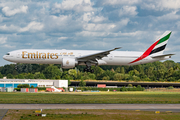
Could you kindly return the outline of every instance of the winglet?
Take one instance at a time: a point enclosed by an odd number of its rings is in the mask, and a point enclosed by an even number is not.
[[[116,47],[118,48],[114,48],[113,50],[120,49],[123,47]]]

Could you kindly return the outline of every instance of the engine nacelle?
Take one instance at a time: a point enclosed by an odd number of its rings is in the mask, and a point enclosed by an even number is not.
[[[62,61],[62,68],[66,69],[73,68],[74,68],[77,63],[78,62],[74,59],[70,58],[63,58]]]
[[[96,60],[98,61],[98,65],[106,65],[107,63],[103,60]]]

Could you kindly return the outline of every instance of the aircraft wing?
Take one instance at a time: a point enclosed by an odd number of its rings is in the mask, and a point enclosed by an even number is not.
[[[77,60],[81,62],[84,61],[96,62],[98,58],[99,59],[100,59],[108,55],[109,54],[111,53],[109,52],[116,50],[116,49],[120,49],[122,47],[119,47],[109,50],[97,53],[83,56],[79,57],[77,57]]]

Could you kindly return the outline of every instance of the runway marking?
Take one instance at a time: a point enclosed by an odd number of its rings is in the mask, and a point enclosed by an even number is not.
[[[137,111],[141,111],[139,110],[134,110]]]
[[[159,111],[155,111],[156,114],[159,114],[161,112]]]
[[[172,113],[172,111],[165,111],[168,113]]]

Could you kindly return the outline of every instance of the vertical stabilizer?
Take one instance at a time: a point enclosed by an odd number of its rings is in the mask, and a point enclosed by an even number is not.
[[[171,31],[166,31],[160,38],[147,49],[143,54],[144,55],[142,55],[138,58],[131,62],[129,63],[133,63],[141,60],[145,58],[150,55],[150,56],[154,56],[163,55],[163,53],[167,44],[168,41],[171,34]]]
[[[171,31],[166,31],[158,40],[157,44],[155,46],[152,50],[150,54],[149,55],[153,56],[162,55],[164,51],[168,41],[171,34]]]

